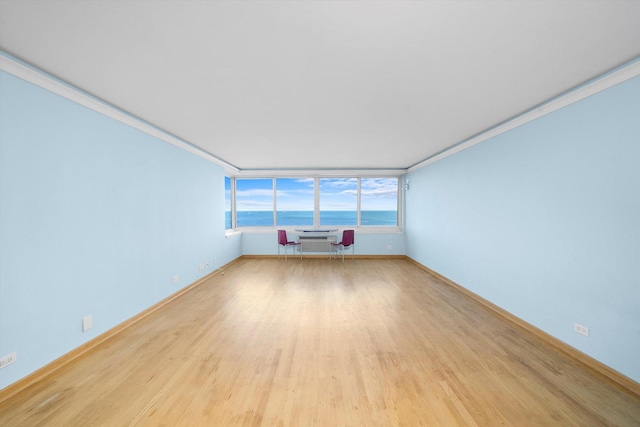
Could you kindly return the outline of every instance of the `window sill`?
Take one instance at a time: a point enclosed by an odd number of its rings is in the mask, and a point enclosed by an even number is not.
[[[404,231],[399,227],[385,227],[367,226],[363,227],[337,226],[331,226],[332,229],[337,228],[339,233],[346,229],[351,229],[355,230],[356,234],[402,234]],[[281,227],[248,227],[235,230],[237,233],[260,234],[274,233],[279,229],[285,229],[287,233],[296,234],[300,234],[296,230],[297,228],[301,228],[301,226],[285,226]]]
[[[241,235],[244,232],[241,230],[235,230],[231,229],[229,230],[225,230],[225,238],[229,238]]]

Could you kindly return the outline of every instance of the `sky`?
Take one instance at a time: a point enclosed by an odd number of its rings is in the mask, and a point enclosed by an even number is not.
[[[314,178],[276,178],[277,192],[277,211],[314,211]],[[344,210],[355,211],[357,207],[357,178],[320,178],[320,210],[332,211],[337,210]],[[238,211],[273,210],[273,182],[272,178],[260,179],[245,179],[237,178],[236,183],[236,207]],[[397,178],[361,178],[361,210],[397,210],[397,202],[398,182]]]

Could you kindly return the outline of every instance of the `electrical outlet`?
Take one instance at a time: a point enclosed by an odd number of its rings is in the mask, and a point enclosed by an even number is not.
[[[589,328],[585,326],[575,323],[574,326],[574,331],[580,334],[588,337],[589,335]]]
[[[82,318],[82,331],[85,332],[93,327],[92,321],[92,317],[91,315],[87,315]]]
[[[217,264],[217,257],[214,257],[214,264]]]
[[[175,284],[179,282],[179,276],[175,275],[177,276],[173,276],[172,280],[173,281],[171,282]]]
[[[201,273],[204,269],[204,264],[199,264],[199,270]]]
[[[15,352],[0,358],[0,369],[5,367],[17,361],[17,355]]]

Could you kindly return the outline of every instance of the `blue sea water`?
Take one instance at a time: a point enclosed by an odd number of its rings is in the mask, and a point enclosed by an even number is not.
[[[398,226],[398,212],[394,210],[395,211],[361,211],[361,226]]]
[[[273,211],[237,211],[237,227],[249,227],[274,226]],[[308,227],[314,225],[313,211],[277,211],[277,226],[299,226]],[[357,211],[322,211],[320,214],[320,226],[357,226]],[[361,211],[361,226],[397,226],[397,211]],[[227,228],[230,228],[231,220],[230,212],[226,212],[226,220]]]

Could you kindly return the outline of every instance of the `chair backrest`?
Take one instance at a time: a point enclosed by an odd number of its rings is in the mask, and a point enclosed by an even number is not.
[[[349,246],[353,244],[354,244],[354,230],[344,230],[343,233],[342,238],[342,242],[341,242],[343,246]]]
[[[287,241],[288,243],[287,237],[286,230],[278,230],[278,244],[283,245],[287,245]]]

